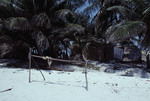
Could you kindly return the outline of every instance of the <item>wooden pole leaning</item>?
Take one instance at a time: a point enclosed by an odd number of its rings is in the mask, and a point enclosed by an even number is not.
[[[45,78],[43,74],[35,60],[31,57],[31,58],[40,72],[45,82]]]
[[[31,54],[32,56],[31,51],[31,46],[29,49],[28,60],[29,58],[29,84],[31,81]]]

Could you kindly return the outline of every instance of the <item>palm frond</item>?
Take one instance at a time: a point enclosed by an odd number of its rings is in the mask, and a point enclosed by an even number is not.
[[[84,31],[84,27],[83,27],[80,25],[76,24],[68,23],[65,28],[56,30],[52,32],[58,33],[56,32],[60,33],[58,32],[64,33],[62,32],[66,33],[71,33],[72,32],[77,33],[75,32],[79,33],[83,33]]]
[[[0,14],[3,15],[1,14],[6,15],[10,15],[11,12],[13,7],[11,1],[12,0],[0,0]]]
[[[65,22],[69,22],[68,19],[68,17],[72,18],[70,17],[74,15],[73,14],[71,10],[67,9],[62,9],[58,11],[55,13],[55,17],[56,15],[57,19],[60,19]]]
[[[26,18],[20,17],[18,17],[14,18],[13,17],[6,19],[4,22],[4,29],[5,29],[9,31],[27,31],[31,29],[31,27],[29,22]]]
[[[31,21],[32,25],[36,27],[40,27],[44,28],[49,29],[51,25],[48,15],[46,13],[43,13],[33,16]]]
[[[133,0],[134,5],[135,7],[134,8],[137,13],[138,11],[138,14],[141,14],[145,9],[147,7],[145,3],[145,0]]]
[[[116,42],[120,42],[125,40],[126,39],[131,38],[137,36],[142,33],[145,33],[147,31],[147,27],[145,23],[140,21],[124,21],[114,26],[109,27],[106,32],[107,33],[105,33],[109,42],[114,42],[112,43]]]
[[[69,23],[67,24],[66,25],[64,28],[56,29],[50,33],[54,34],[53,35],[53,36],[57,36],[58,38],[62,38],[62,39],[66,37],[72,37],[70,38],[75,37],[75,34],[80,33],[80,34],[84,33],[84,27],[81,26],[81,25]]]
[[[100,44],[104,44],[105,43],[104,39],[100,38],[92,37],[88,37],[87,40],[87,42],[91,42]]]
[[[69,3],[72,7],[76,9],[77,8],[79,8],[85,4],[86,0],[67,0],[71,3]]]
[[[144,9],[143,15],[143,19],[149,19],[150,17],[150,7],[148,7],[145,11]]]
[[[11,0],[0,0],[0,4],[3,5],[1,4],[8,5],[12,3]]]
[[[15,48],[14,43],[11,37],[10,37],[6,35],[2,35],[1,37],[0,35],[0,58],[10,58],[15,55],[13,55],[15,52]]]
[[[24,9],[23,9],[19,6],[24,5],[18,0],[1,0],[0,3],[0,14],[3,15],[10,15],[11,17],[12,13],[14,17],[14,15],[17,16],[21,16],[25,15],[25,13]]]
[[[150,7],[148,7],[145,11],[144,9],[143,15],[145,15],[149,13],[150,13]]]
[[[100,3],[101,2],[97,1],[91,4],[91,5],[84,9],[83,13],[87,14],[91,14],[91,13],[96,11],[100,9]]]
[[[99,2],[97,1],[101,2],[103,0],[87,0],[89,4],[91,4],[95,2]]]
[[[40,31],[34,31],[32,34],[32,38],[35,40],[37,48],[40,54],[40,55],[46,50],[49,48],[49,42],[46,36]]]
[[[123,0],[102,0],[102,2],[103,6],[108,7],[112,5],[113,4],[117,5],[121,4]]]
[[[76,24],[68,23],[66,28],[64,29],[67,31],[74,32],[83,33],[84,31],[84,27],[83,27],[80,25]]]
[[[150,49],[150,34],[148,29],[148,33],[144,36],[143,40],[140,41],[140,45],[143,50],[145,50],[149,51]]]
[[[79,13],[78,13],[74,16],[74,21],[72,22],[78,24],[82,26],[87,26],[88,22],[89,24],[90,16]]]
[[[123,18],[131,19],[135,20],[134,19],[139,18],[139,17],[134,11],[127,8],[123,6],[114,6],[107,8],[107,11],[118,11],[121,15]]]
[[[2,32],[2,24],[3,22],[0,18],[0,32]]]
[[[54,11],[54,12],[61,9],[65,7],[66,1],[67,0],[60,0],[58,3],[56,0],[57,3],[51,7],[49,11],[52,12],[50,11]]]
[[[15,16],[25,16],[26,14],[25,10],[19,7],[20,6],[13,5],[13,7],[14,11],[13,11]]]

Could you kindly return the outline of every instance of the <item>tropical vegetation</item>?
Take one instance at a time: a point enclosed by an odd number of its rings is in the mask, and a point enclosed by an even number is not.
[[[75,9],[83,4],[82,0],[29,0],[1,0],[0,3],[0,27],[1,31],[0,38],[1,38],[0,47],[1,58],[9,58],[13,57],[18,58],[27,58],[28,48],[32,47],[35,54],[42,55],[48,55],[53,57],[62,58],[69,58],[71,54],[72,53],[68,53],[72,50],[68,47],[71,47],[77,46],[78,49],[79,47],[79,37],[82,37],[84,34],[84,27],[88,21],[88,17],[83,17],[87,19],[82,20],[83,16],[75,12]],[[78,53],[80,54],[80,50]]]
[[[92,4],[85,10],[85,13],[88,13],[96,9],[96,7],[98,11],[96,15],[93,19],[92,21],[94,22],[95,20],[95,34],[97,37],[101,37],[105,39],[106,43],[110,43],[109,42],[114,44],[118,43],[131,45],[129,44],[139,43],[136,45],[138,45],[144,50],[149,51],[150,41],[149,42],[150,34],[150,19],[149,21],[150,15],[150,1],[148,0],[90,0],[88,1]]]
[[[108,43],[117,44],[117,43],[130,45],[135,43],[135,40],[139,44],[143,50],[149,51],[150,45],[150,10],[150,0],[43,0],[0,0],[0,40],[1,38],[0,44],[1,58],[10,57],[22,58],[27,56],[28,51],[28,47],[32,47],[34,52],[35,53],[41,55],[47,55],[58,58],[73,59],[81,59],[83,54],[85,54],[90,43]],[[87,3],[87,1],[89,5],[85,8],[83,12],[78,12],[78,7],[80,7]],[[90,15],[94,12],[98,12],[95,16],[91,18]]]

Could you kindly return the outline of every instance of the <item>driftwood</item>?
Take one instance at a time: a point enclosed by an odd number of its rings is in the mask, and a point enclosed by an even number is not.
[[[1,91],[0,92],[1,93],[12,90],[12,88],[11,88]]]

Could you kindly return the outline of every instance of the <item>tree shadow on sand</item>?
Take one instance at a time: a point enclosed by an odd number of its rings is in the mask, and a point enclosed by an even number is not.
[[[74,85],[65,83],[61,82],[63,83],[59,82],[54,82],[46,81],[42,81],[32,80],[31,83],[42,83],[47,84],[56,85],[67,86],[74,87],[85,88],[83,89],[87,88],[84,86]]]

